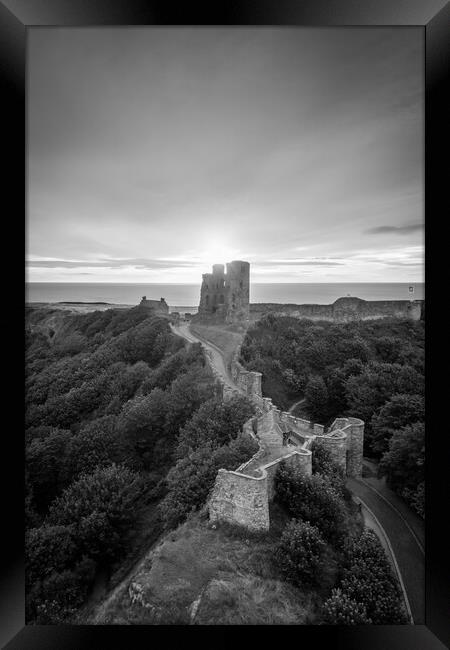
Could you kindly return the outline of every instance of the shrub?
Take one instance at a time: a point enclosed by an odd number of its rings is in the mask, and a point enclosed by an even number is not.
[[[397,579],[393,573],[385,553],[375,533],[369,529],[365,529],[358,540],[352,542],[346,550],[346,558],[340,586],[346,596],[364,607],[367,614],[374,624],[401,624],[407,622],[401,599],[401,593]]]
[[[342,499],[327,479],[319,475],[306,476],[300,469],[290,467],[284,462],[282,462],[275,476],[275,489],[277,498],[286,508],[292,517],[304,521],[308,521],[313,525],[317,526],[326,540],[339,546],[343,541],[347,533],[347,515],[345,505]]]
[[[288,579],[299,586],[304,583],[311,584],[319,582],[320,578],[320,568],[323,562],[326,550],[326,545],[317,527],[305,522],[293,520],[286,526],[276,550],[275,555],[276,560],[282,571]]]
[[[371,624],[372,620],[368,616],[364,605],[351,599],[347,594],[343,593],[341,589],[333,589],[331,597],[324,602],[322,613],[323,619],[325,623],[335,625],[350,625]]]
[[[328,479],[330,483],[339,494],[343,496],[346,493],[344,472],[333,459],[328,449],[325,448],[321,445],[314,442],[312,446],[312,468],[313,474],[319,474],[326,479]]]
[[[85,599],[94,578],[95,570],[95,563],[87,558],[83,558],[78,564],[75,570],[65,570],[59,573],[55,571],[43,581],[38,581],[28,592],[26,600],[26,612],[28,620],[34,619],[36,624],[57,624],[69,622]]]

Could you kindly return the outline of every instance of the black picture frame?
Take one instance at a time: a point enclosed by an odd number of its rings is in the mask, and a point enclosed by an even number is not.
[[[8,378],[4,414],[11,416],[11,423],[3,431],[3,466],[2,517],[3,541],[1,582],[0,641],[9,650],[32,648],[56,649],[148,646],[158,632],[181,635],[180,639],[197,642],[199,635],[210,633],[213,640],[218,638],[218,629],[205,627],[167,628],[120,626],[24,626],[23,489],[24,443],[19,413],[23,412],[23,364],[19,350],[23,351],[23,277],[20,273],[25,236],[26,174],[25,99],[27,30],[34,26],[191,25],[418,26],[425,30],[425,179],[427,322],[427,417],[426,582],[426,625],[341,627],[324,626],[266,627],[246,631],[269,642],[288,634],[297,643],[329,643],[334,650],[438,649],[450,646],[450,603],[448,538],[443,534],[447,518],[449,438],[447,430],[445,364],[445,296],[442,292],[447,243],[441,226],[448,214],[448,125],[449,105],[445,100],[446,72],[449,66],[449,48],[450,3],[440,0],[303,0],[215,1],[204,7],[192,2],[175,5],[169,1],[129,0],[0,0],[0,72],[3,88],[1,105],[4,172],[2,194],[4,210],[3,229],[5,249],[13,253],[13,266],[4,266],[4,270],[14,269],[3,281],[3,298],[6,304],[4,348],[12,352],[12,361],[4,365],[3,374]],[[222,627],[219,636],[225,642],[246,630]],[[8,235],[11,224],[15,227],[14,237]],[[10,379],[13,370],[17,370],[14,382]],[[442,370],[444,382],[437,380]],[[440,324],[444,334],[439,338]]]

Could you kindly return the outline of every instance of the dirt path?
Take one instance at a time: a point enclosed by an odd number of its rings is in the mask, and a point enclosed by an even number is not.
[[[225,360],[223,351],[219,347],[207,340],[202,338],[198,335],[195,335],[190,331],[188,323],[182,323],[176,326],[171,324],[170,326],[173,333],[183,338],[192,343],[197,343],[199,342],[206,351],[212,364],[227,385],[234,390],[238,390],[244,394],[244,393],[239,387],[235,385],[230,374]]]
[[[296,407],[301,405],[305,402],[306,398],[304,397],[303,397],[292,405],[289,409],[288,411],[289,413],[293,413]]]

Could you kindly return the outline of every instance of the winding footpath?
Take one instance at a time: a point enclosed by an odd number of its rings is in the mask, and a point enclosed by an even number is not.
[[[360,502],[366,523],[375,529],[381,538],[399,578],[410,620],[413,624],[425,624],[425,553],[424,524],[383,482],[374,478],[347,479],[347,487]],[[181,323],[177,326],[171,325],[172,331],[192,343],[199,342],[207,352],[212,364],[227,385],[236,389],[225,362],[222,351],[217,346],[206,340],[198,337],[190,331],[188,323]],[[302,400],[291,407],[295,408]]]

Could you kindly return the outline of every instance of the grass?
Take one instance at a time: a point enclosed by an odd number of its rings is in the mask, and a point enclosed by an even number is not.
[[[193,333],[217,346],[223,353],[227,364],[229,363],[234,352],[243,339],[243,332],[236,332],[236,327],[231,325],[229,326],[224,325],[222,326],[206,325],[195,323],[191,323],[190,328]]]
[[[168,533],[156,547],[146,555],[132,578],[126,581],[109,596],[89,622],[108,624],[310,624],[318,622],[318,611],[324,596],[319,589],[299,589],[284,580],[272,558],[275,546],[288,515],[278,506],[272,506],[272,529],[269,533],[253,534],[240,527],[223,524],[210,525],[204,512],[194,514],[176,530]],[[131,583],[137,584],[142,596],[140,602],[131,602],[128,589]],[[336,569],[332,561],[328,567],[330,576],[334,580]]]

